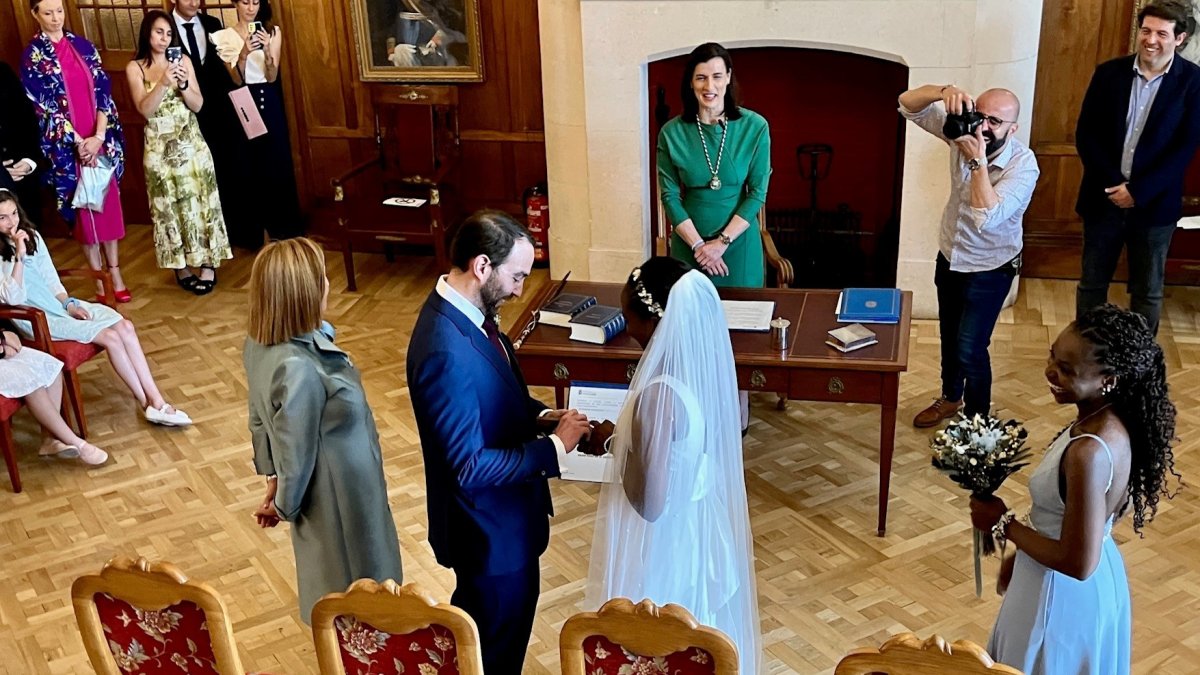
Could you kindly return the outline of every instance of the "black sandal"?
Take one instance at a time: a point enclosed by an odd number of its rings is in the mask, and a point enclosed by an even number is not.
[[[213,272],[213,279],[208,279],[198,278],[191,289],[194,294],[201,296],[211,293],[215,288],[218,282],[215,268],[204,264],[201,269],[209,270]]]
[[[187,291],[193,291],[195,286],[199,279],[196,275],[190,273],[185,277],[180,277],[178,273],[181,270],[175,270],[175,279],[178,285],[183,289]]]

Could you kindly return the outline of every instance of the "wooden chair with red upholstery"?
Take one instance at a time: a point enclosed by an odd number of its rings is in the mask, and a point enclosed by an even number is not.
[[[441,675],[483,675],[480,643],[476,624],[466,612],[456,607],[442,603],[415,584],[399,585],[391,579],[379,583],[371,579],[360,579],[352,584],[345,593],[330,593],[314,604],[310,617],[321,675],[363,675],[367,673],[389,675],[435,672]]]
[[[891,637],[878,649],[872,647],[856,649],[842,659],[834,671],[837,675],[1022,675],[1020,671],[1006,665],[995,663],[984,648],[970,641],[960,640],[950,644],[942,637],[933,635],[922,642],[914,633],[902,633]]]
[[[104,675],[118,675],[125,672],[180,672],[229,675],[243,672],[226,606],[216,591],[206,584],[190,580],[173,564],[119,556],[106,563],[99,575],[88,575],[76,579],[71,590],[74,611],[89,659],[95,672]]]
[[[574,615],[565,622],[560,634],[560,661],[562,675],[615,675],[626,672],[667,672],[680,675],[733,675],[738,673],[738,650],[729,637],[714,628],[700,625],[684,607],[672,604],[659,607],[646,598],[637,604],[626,598],[615,598],[605,603],[598,612],[588,612]]]
[[[16,458],[14,440],[12,434],[11,417],[23,406],[23,401],[19,399],[11,399],[0,395],[0,449],[3,453],[10,480],[14,493],[20,493],[22,489]]]
[[[22,490],[17,461],[15,443],[12,435],[11,418],[23,405],[23,400],[0,397],[0,449],[3,453],[13,491],[18,494]],[[48,352],[49,342],[49,332],[44,313],[40,310],[31,307],[0,305],[0,320],[18,320],[27,321],[32,325],[35,338],[35,348]]]

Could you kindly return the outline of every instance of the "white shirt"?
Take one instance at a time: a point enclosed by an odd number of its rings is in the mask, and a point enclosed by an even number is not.
[[[180,43],[185,47],[185,51],[190,51],[190,46],[187,39],[187,32],[183,24],[193,24],[193,29],[199,54],[191,56],[198,62],[193,65],[199,65],[203,63],[206,57],[208,40],[207,35],[199,19],[199,13],[190,19],[185,19],[179,15],[178,11],[172,10],[172,16],[176,25],[176,32],[179,38]]]
[[[954,142],[943,137],[942,130],[946,116],[943,102],[938,101],[917,112],[909,111],[902,104],[899,108],[901,115],[950,145],[950,166],[951,186],[950,195],[942,215],[939,236],[939,250],[948,261],[951,271],[968,273],[994,270],[1015,258],[1022,250],[1022,220],[1040,173],[1034,153],[1011,133],[1003,148],[988,160],[987,168],[989,179],[999,198],[997,205],[986,209],[971,206],[971,172],[967,165],[967,160]]]
[[[438,278],[435,288],[437,294],[461,312],[486,336],[486,332],[482,326],[484,315],[482,311],[469,300],[455,289],[448,283],[446,274]],[[556,434],[548,434],[553,443],[560,458],[560,474],[565,470],[561,463],[561,459],[565,454],[565,444]],[[552,411],[548,409],[541,412],[539,418]]]

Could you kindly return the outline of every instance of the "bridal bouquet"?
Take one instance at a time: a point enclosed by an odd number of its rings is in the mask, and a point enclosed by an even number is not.
[[[947,474],[953,481],[979,499],[989,498],[1009,476],[1027,465],[1031,451],[1024,447],[1027,433],[1023,426],[1014,420],[1003,421],[991,415],[984,417],[977,414],[970,418],[960,413],[946,428],[937,432],[931,441],[933,467]],[[974,560],[976,591],[977,596],[982,596],[981,565],[981,554],[991,555],[996,550],[991,534],[975,529],[974,534]]]

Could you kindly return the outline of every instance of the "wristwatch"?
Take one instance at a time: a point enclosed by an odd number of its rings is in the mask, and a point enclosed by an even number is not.
[[[973,158],[966,164],[970,171],[975,171],[981,168],[984,164],[977,158]]]
[[[732,244],[732,240],[726,233],[721,231],[718,236],[719,240],[725,245],[728,246]]]

